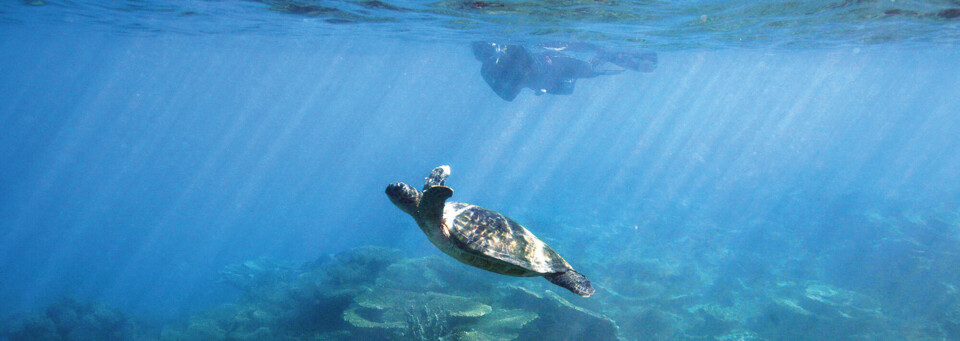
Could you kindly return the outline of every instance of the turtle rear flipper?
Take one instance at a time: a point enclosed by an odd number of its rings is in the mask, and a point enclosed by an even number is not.
[[[595,290],[588,279],[577,271],[571,269],[561,273],[553,273],[544,275],[545,278],[552,283],[567,289],[574,293],[584,297],[588,297],[593,294]]]

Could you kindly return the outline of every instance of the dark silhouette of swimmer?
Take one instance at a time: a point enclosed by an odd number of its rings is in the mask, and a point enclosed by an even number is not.
[[[651,52],[637,53],[606,51],[592,44],[580,44],[554,43],[537,45],[538,53],[532,53],[523,46],[484,42],[473,42],[472,47],[476,59],[482,62],[480,73],[486,82],[497,95],[507,101],[513,101],[523,88],[530,88],[538,95],[544,94],[567,95],[572,93],[577,79],[622,73],[626,69],[643,72],[651,72],[656,68],[657,55]],[[569,56],[567,52],[572,53],[590,52],[595,55],[589,62]],[[621,68],[619,69],[604,69],[608,62]]]

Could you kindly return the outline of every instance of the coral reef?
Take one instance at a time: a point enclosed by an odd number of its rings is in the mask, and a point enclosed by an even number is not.
[[[594,272],[590,275],[599,293],[583,305],[616,321],[620,337],[630,340],[773,340],[953,339],[959,337],[960,293],[953,284],[960,281],[960,254],[955,251],[960,238],[960,210],[957,205],[942,204],[932,210],[927,203],[887,203],[876,207],[876,201],[844,197],[821,207],[804,207],[800,216],[720,222],[688,212],[685,219],[668,218],[654,219],[647,226],[607,224],[590,226],[585,232],[579,224],[556,222],[545,225],[561,225],[564,231],[584,234],[553,242],[560,249],[577,248],[583,255],[581,268]]]
[[[100,305],[63,300],[34,315],[19,319],[0,339],[18,340],[84,340],[93,339],[186,341],[197,340],[435,340],[460,341],[559,340],[927,340],[960,339],[960,255],[955,249],[960,240],[960,210],[951,208],[930,212],[911,207],[903,209],[864,209],[848,204],[807,230],[794,230],[770,221],[748,221],[731,230],[700,216],[674,226],[656,226],[645,231],[632,225],[562,226],[569,234],[550,243],[573,254],[598,291],[589,299],[552,291],[548,282],[499,276],[464,266],[446,257],[405,258],[399,250],[376,247],[363,247],[323,256],[299,266],[265,258],[228,265],[220,273],[220,282],[241,291],[240,299],[163,327],[152,336],[116,310]],[[836,233],[838,223],[848,230]]]
[[[599,341],[612,340],[618,340],[619,327],[613,320],[600,314],[572,304],[552,291],[547,290],[543,296],[521,286],[511,286],[503,289],[504,293],[501,301],[511,307],[522,309],[531,309],[538,315],[537,319],[526,325],[520,333],[520,340],[582,340],[586,339]]]
[[[43,313],[31,315],[13,323],[12,329],[7,336],[12,341],[54,341],[85,340],[142,340],[143,338],[139,325],[131,321],[123,314],[102,304],[85,303],[71,298],[65,298],[48,306]]]
[[[218,281],[232,286],[244,292],[251,292],[266,288],[266,290],[276,285],[280,282],[288,280],[294,273],[295,267],[270,258],[261,258],[257,260],[246,261],[241,263],[228,265],[218,273],[219,276]]]
[[[570,339],[617,340],[617,326],[611,319],[572,304],[551,291],[542,296],[518,286],[499,286],[487,276],[447,259],[436,257],[409,259],[401,257],[396,250],[372,247],[351,250],[296,268],[269,261],[246,262],[228,266],[221,274],[228,279],[222,281],[246,292],[240,302],[229,304],[191,318],[185,323],[168,327],[163,330],[160,340],[387,340],[442,340],[487,341],[531,340],[550,338],[559,340]]]
[[[877,302],[870,298],[861,294],[816,282],[801,284],[789,282],[777,283],[778,289],[768,295],[769,301],[759,316],[752,321],[749,328],[768,338],[787,338],[795,340],[836,340],[875,339],[886,332],[884,325],[885,320]]]
[[[519,309],[495,308],[471,298],[428,292],[415,292],[384,289],[367,292],[357,297],[354,304],[344,314],[344,319],[354,326],[365,331],[367,337],[392,333],[397,339],[412,340],[516,340],[521,328],[538,317],[536,313]]]

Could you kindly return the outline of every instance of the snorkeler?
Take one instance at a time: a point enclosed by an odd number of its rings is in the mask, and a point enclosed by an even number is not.
[[[657,56],[654,52],[635,53],[606,51],[592,44],[549,43],[536,46],[544,52],[532,53],[522,46],[483,42],[473,42],[472,47],[476,59],[482,62],[481,75],[494,92],[504,100],[512,101],[524,87],[532,89],[538,95],[544,94],[565,95],[572,93],[577,79],[622,73],[626,69],[643,72],[651,72],[656,68]],[[581,52],[592,52],[594,56],[589,63],[570,56],[564,52],[576,53]],[[607,62],[618,66],[622,69],[603,69]]]

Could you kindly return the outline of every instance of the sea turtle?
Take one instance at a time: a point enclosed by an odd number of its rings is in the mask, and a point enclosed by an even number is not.
[[[478,268],[505,275],[524,277],[543,276],[549,281],[584,297],[588,297],[595,292],[587,278],[575,270],[556,252],[518,223],[497,212],[470,204],[445,201],[453,195],[453,190],[443,185],[450,172],[450,166],[441,166],[434,169],[425,182],[422,193],[402,182],[389,183],[385,191],[394,205],[412,216],[431,242],[443,252],[461,262]]]

